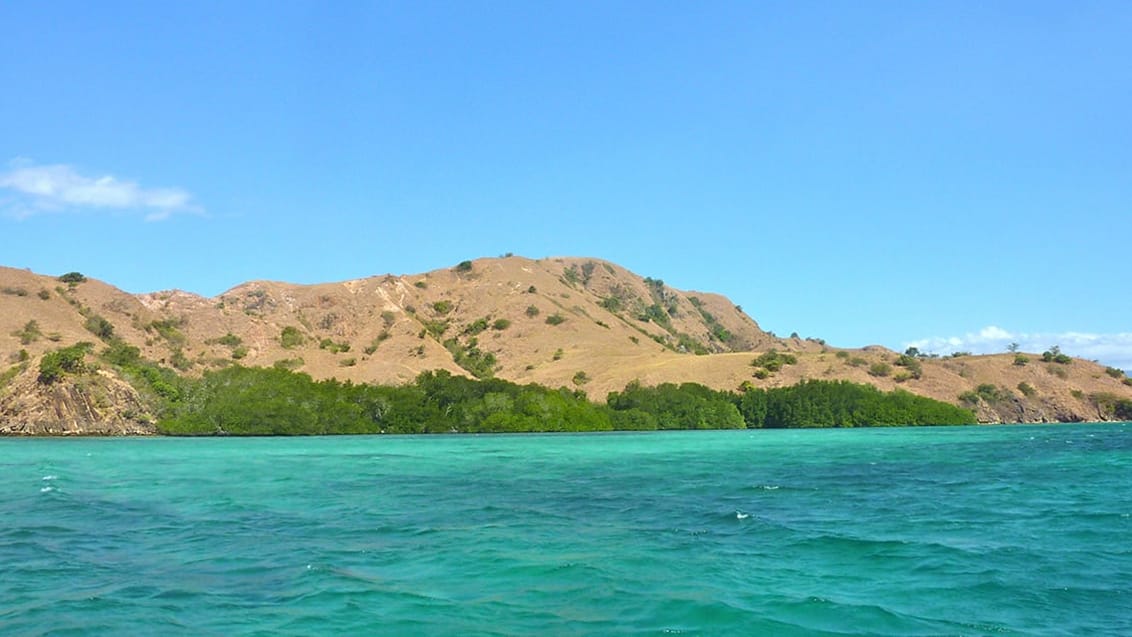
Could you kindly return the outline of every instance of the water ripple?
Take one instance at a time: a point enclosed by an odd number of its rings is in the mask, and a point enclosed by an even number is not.
[[[241,440],[0,440],[6,478],[0,486],[0,634],[298,635],[344,633],[500,635],[733,634],[817,635],[1132,634],[1128,594],[1132,587],[1132,550],[1127,542],[1131,513],[1132,429],[1112,425],[881,431],[681,432],[658,434]]]

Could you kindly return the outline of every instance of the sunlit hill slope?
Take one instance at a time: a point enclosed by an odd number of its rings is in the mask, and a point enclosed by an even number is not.
[[[636,379],[645,384],[695,382],[719,389],[736,389],[745,383],[768,387],[794,384],[803,379],[846,379],[888,390],[896,388],[973,408],[984,422],[1076,421],[1109,419],[1111,398],[1132,398],[1132,387],[1112,371],[1090,361],[1043,362],[1039,354],[910,359],[882,347],[842,350],[817,339],[781,338],[762,330],[757,322],[726,298],[716,294],[675,290],[659,279],[641,277],[617,265],[597,259],[504,257],[462,262],[451,268],[416,275],[384,275],[309,286],[259,280],[241,284],[212,299],[176,290],[133,295],[94,279],[49,276],[0,267],[0,431],[11,433],[144,433],[152,430],[152,418],[139,396],[111,369],[93,369],[66,382],[47,385],[36,380],[42,355],[85,340],[98,348],[115,338],[140,348],[143,356],[193,376],[228,365],[283,366],[321,378],[392,384],[408,382],[424,370],[443,369],[458,374],[580,389],[596,400]]]

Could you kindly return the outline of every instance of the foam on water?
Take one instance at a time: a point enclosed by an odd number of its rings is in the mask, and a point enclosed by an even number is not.
[[[239,439],[0,440],[0,564],[0,635],[42,633],[284,635],[331,634],[773,634],[777,635],[1132,634],[1127,596],[1132,587],[1132,552],[1127,549],[1132,498],[1132,429],[1109,425],[834,431],[679,432],[605,435]],[[31,497],[29,483],[49,493],[66,483],[65,497]]]

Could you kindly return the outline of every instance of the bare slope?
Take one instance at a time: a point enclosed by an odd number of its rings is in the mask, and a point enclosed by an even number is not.
[[[896,365],[896,354],[879,346],[849,351],[827,347],[821,340],[781,339],[766,332],[726,298],[715,294],[681,291],[598,259],[506,257],[465,262],[452,268],[415,275],[382,275],[335,283],[300,285],[266,281],[247,282],[211,299],[175,290],[134,296],[95,280],[69,284],[25,271],[0,268],[0,386],[0,419],[10,422],[46,412],[54,400],[32,381],[40,356],[62,346],[114,336],[141,348],[145,357],[193,374],[231,364],[288,366],[321,378],[400,384],[429,369],[582,389],[598,400],[636,378],[646,384],[694,381],[719,389],[736,389],[744,383],[770,387],[792,384],[804,379],[844,379],[908,391],[959,404],[962,393],[984,421],[1103,420],[1112,397],[1132,398],[1132,389],[1097,365],[1080,359],[1066,365],[1042,362],[1033,354],[1028,365],[1016,365],[1013,355],[920,360],[920,374]],[[755,356],[770,350],[791,354],[794,361],[772,372],[751,366]],[[136,416],[140,409],[123,407],[118,412]],[[126,400],[112,391],[103,402]]]

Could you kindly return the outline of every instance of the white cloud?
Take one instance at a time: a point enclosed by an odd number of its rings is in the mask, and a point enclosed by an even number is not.
[[[43,212],[83,209],[130,210],[142,212],[147,220],[161,220],[176,212],[200,212],[199,208],[192,203],[190,194],[181,188],[144,188],[132,181],[122,180],[110,175],[92,177],[81,174],[70,166],[61,164],[47,165],[36,165],[25,160],[17,160],[10,163],[9,170],[0,174],[0,188],[10,191],[12,195],[0,201],[0,206],[10,215],[20,218]]]
[[[905,343],[904,347],[914,347],[929,353],[947,354],[957,351],[966,351],[981,354],[1005,352],[1010,343],[1018,343],[1020,351],[1033,352],[1042,352],[1057,344],[1065,354],[1096,361],[1121,369],[1132,370],[1132,332],[1101,334],[1068,331],[1059,333],[1013,333],[996,326],[989,326],[973,333],[968,333],[961,336],[931,337]]]

